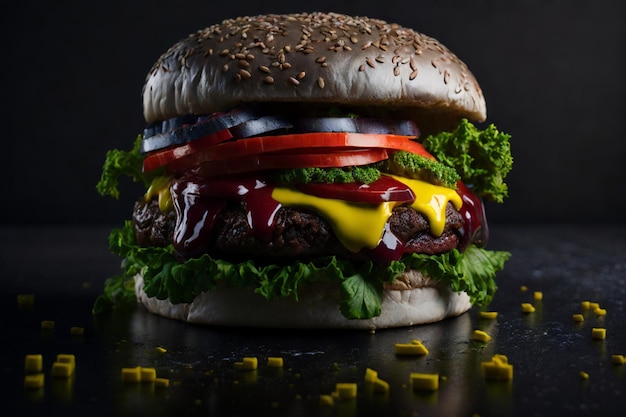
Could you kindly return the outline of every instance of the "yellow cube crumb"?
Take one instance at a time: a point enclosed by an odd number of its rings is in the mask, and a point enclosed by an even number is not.
[[[498,312],[487,311],[483,311],[479,313],[480,318],[485,319],[489,319],[489,320],[497,318]]]
[[[326,394],[322,395],[320,395],[320,405],[325,406],[333,406],[334,404],[334,400],[333,396]]]
[[[57,362],[68,363],[72,365],[75,365],[75,355],[71,354],[58,354],[56,360]]]
[[[575,322],[579,323],[584,322],[584,318],[582,314],[573,314],[572,319],[573,317],[574,322]]]
[[[156,379],[156,370],[153,368],[146,367],[142,367],[140,370],[140,376],[141,382],[154,382]]]
[[[129,383],[137,383],[141,381],[141,367],[137,366],[138,367],[126,368],[122,368],[121,374],[122,378],[123,381]]]
[[[617,354],[611,356],[611,362],[616,365],[622,365],[626,363],[626,357],[625,355],[621,355]]]
[[[18,294],[17,297],[17,302],[19,306],[29,306],[34,304],[34,294]]]
[[[487,333],[485,331],[479,330],[475,330],[471,339],[486,343],[490,341],[491,340],[491,336]]]
[[[44,330],[53,330],[55,326],[55,322],[51,320],[42,320],[41,323],[41,329]]]
[[[373,391],[377,393],[388,393],[389,391],[389,383],[379,378],[376,378],[373,384]]]
[[[337,383],[336,386],[335,392],[338,398],[343,400],[356,398],[357,394],[357,383]]]
[[[415,340],[410,343],[395,343],[395,353],[398,355],[426,355],[429,353],[428,349],[419,341]]]
[[[412,390],[420,390],[435,391],[439,389],[439,374],[437,373],[432,374],[426,373],[410,373],[410,384]]]
[[[268,367],[277,368],[281,368],[284,366],[284,362],[282,357],[268,357],[267,365]]]
[[[598,316],[605,316],[606,314],[606,309],[599,308],[595,308],[594,310],[594,314],[596,314]]]
[[[33,389],[42,388],[44,385],[45,377],[43,373],[36,373],[38,374],[26,375],[24,378],[24,387],[28,389]]]
[[[161,353],[166,353],[167,351],[168,350],[160,346],[158,346],[154,349],[158,352]]]
[[[539,301],[543,299],[543,293],[540,291],[535,291],[533,294],[533,296],[534,300]]]
[[[585,380],[589,379],[589,375],[588,373],[584,371],[580,371],[579,373],[579,377],[584,380]]]
[[[492,358],[492,361],[497,363],[500,364],[508,364],[508,358],[506,355],[500,354],[494,354]]]
[[[589,302],[589,309],[593,311],[594,310],[598,308],[600,308],[600,307],[599,303],[595,302]]]
[[[491,361],[483,362],[481,364],[481,368],[483,375],[485,379],[500,380],[509,380],[513,378],[513,366],[508,363],[508,359],[506,356],[497,354],[493,356]]]
[[[528,303],[523,303],[521,304],[522,312],[525,313],[531,313],[535,312],[535,308],[532,304]]]
[[[364,378],[366,382],[370,382],[371,383],[375,382],[378,377],[378,372],[370,368],[367,368],[365,372],[365,376]]]
[[[84,335],[84,328],[82,327],[75,326],[70,328],[70,334],[76,336],[80,336]]]
[[[525,285],[521,285],[520,287],[520,291],[522,292],[526,292],[528,289],[529,288]]]
[[[592,337],[593,339],[602,340],[606,338],[606,329],[604,328],[592,328]]]
[[[240,362],[236,362],[234,366],[238,369],[247,370],[256,370],[258,367],[258,358],[254,357],[244,357],[242,361]]]
[[[590,308],[590,302],[588,301],[582,301],[581,304],[581,309],[584,310],[589,310]]]
[[[74,365],[71,363],[57,361],[53,363],[51,371],[51,376],[57,378],[68,378],[73,374],[74,370]]]
[[[42,371],[43,365],[43,356],[40,354],[26,354],[25,357],[25,373],[38,373]]]
[[[170,381],[170,380],[166,378],[157,377],[154,381],[154,385],[155,387],[164,388],[169,387]]]

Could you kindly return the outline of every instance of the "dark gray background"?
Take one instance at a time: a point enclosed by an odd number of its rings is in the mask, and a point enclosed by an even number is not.
[[[89,2],[73,0],[56,2],[39,0],[14,3],[2,12],[3,66],[2,110],[3,144],[0,171],[4,184],[0,209],[0,221],[5,224],[118,224],[129,215],[133,201],[144,190],[125,182],[121,201],[100,197],[95,191],[106,149],[115,147],[127,149],[144,126],[140,94],[144,78],[156,58],[172,44],[189,33],[229,17],[275,12],[334,11],[380,18],[414,28],[440,40],[466,62],[479,81],[487,99],[489,121],[511,134],[515,165],[509,178],[510,198],[502,205],[489,205],[491,223],[625,221],[626,195],[623,180],[626,170],[626,43],[624,2],[576,0],[512,1],[478,0],[452,1],[289,1],[234,1],[214,2],[194,0],[126,1]]]

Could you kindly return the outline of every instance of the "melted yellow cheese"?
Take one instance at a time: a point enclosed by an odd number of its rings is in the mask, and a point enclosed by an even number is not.
[[[171,209],[173,205],[169,185],[170,185],[171,177],[167,176],[160,176],[154,178],[146,192],[144,197],[146,202],[150,201],[154,196],[158,197],[159,208],[163,213]]]
[[[402,202],[385,202],[378,204],[355,203],[337,199],[322,198],[306,194],[294,189],[282,187],[276,187],[272,193],[272,198],[285,206],[297,206],[310,208],[319,214],[327,220],[341,243],[350,251],[357,252],[364,248],[374,249],[379,243],[385,227],[394,207],[403,204]],[[424,215],[430,223],[431,231],[434,236],[440,236],[445,226],[445,212],[448,201],[452,202],[456,208],[460,209],[462,202],[461,198],[454,190],[438,186],[422,181],[393,176],[397,180],[405,184],[411,188],[416,197],[410,207]]]

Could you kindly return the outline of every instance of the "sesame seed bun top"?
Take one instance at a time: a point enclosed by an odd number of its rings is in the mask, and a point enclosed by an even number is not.
[[[147,76],[143,92],[144,116],[148,123],[159,121],[186,114],[206,114],[227,109],[242,103],[259,102],[284,102],[314,103],[360,106],[392,106],[407,110],[421,127],[434,116],[445,119],[453,126],[463,117],[482,122],[486,117],[486,105],[480,86],[465,64],[437,40],[408,28],[365,17],[353,17],[332,13],[303,14],[264,15],[231,19],[192,34],[174,45],[158,59]]]

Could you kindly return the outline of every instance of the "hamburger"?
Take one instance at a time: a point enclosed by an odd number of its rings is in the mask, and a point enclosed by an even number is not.
[[[466,65],[439,41],[408,28],[375,19],[331,13],[302,13],[298,14],[247,16],[227,20],[191,34],[161,55],[147,75],[143,91],[143,112],[147,124],[130,151],[108,151],[98,191],[118,198],[118,178],[125,175],[143,184],[146,190],[133,207],[132,218],[109,235],[110,249],[123,258],[121,274],[106,281],[105,292],[95,303],[94,312],[118,304],[124,299],[142,303],[150,312],[193,323],[234,326],[310,328],[380,328],[416,325],[462,314],[473,305],[488,305],[496,290],[495,277],[511,254],[487,249],[488,229],[483,200],[501,202],[507,195],[506,176],[512,165],[509,136],[490,125],[480,130],[475,124],[486,120],[486,103],[478,83]]]

